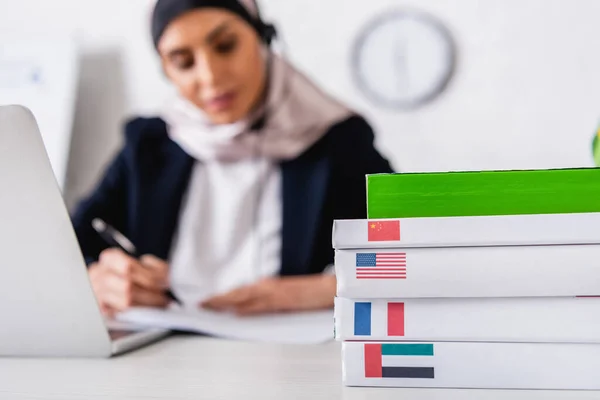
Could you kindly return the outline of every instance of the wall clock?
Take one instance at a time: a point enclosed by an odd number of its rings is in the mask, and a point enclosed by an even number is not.
[[[439,21],[430,15],[416,11],[394,11],[385,13],[367,24],[356,39],[352,55],[352,67],[354,80],[365,96],[378,105],[398,109],[414,109],[434,99],[446,88],[453,74],[456,61],[456,47],[450,31]]]

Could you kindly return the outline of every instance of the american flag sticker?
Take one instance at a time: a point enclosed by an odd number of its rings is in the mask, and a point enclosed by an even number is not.
[[[407,279],[407,258],[406,253],[360,253],[356,254],[356,279]]]

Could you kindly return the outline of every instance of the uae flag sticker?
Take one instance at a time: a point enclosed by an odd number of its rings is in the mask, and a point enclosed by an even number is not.
[[[388,343],[386,344],[364,344],[365,378],[389,378],[412,379],[435,379],[435,372],[433,364],[434,352],[434,344],[429,344]]]

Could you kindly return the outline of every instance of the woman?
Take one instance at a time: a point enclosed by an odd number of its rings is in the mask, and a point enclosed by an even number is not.
[[[159,0],[153,13],[152,34],[165,74],[178,90],[180,96],[168,106],[160,118],[134,119],[126,125],[125,144],[91,196],[80,204],[73,218],[80,245],[88,263],[93,288],[105,314],[109,315],[133,306],[167,307],[169,300],[165,289],[169,288],[184,305],[247,314],[331,308],[335,293],[335,277],[331,272],[333,257],[330,238],[333,219],[365,218],[365,174],[391,172],[390,164],[374,149],[372,129],[364,120],[320,91],[306,78],[268,49],[275,30],[261,20],[254,0]],[[93,219],[100,218],[127,236],[136,246],[139,254],[148,254],[136,259],[107,246],[91,227]]]

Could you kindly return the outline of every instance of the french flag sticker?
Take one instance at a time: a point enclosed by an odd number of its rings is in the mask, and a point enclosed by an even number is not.
[[[372,303],[368,302],[356,302],[354,309],[354,335],[364,337],[377,336],[382,337],[386,336],[395,337],[405,337],[405,304],[390,302],[385,309],[378,308],[374,308]]]

